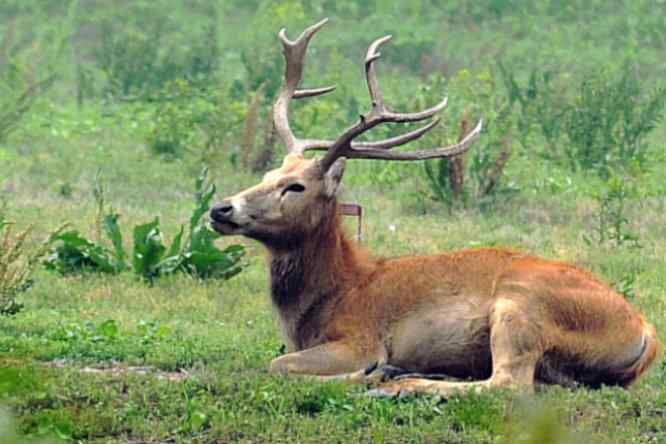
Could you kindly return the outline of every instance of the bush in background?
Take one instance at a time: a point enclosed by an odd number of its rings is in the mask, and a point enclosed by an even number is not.
[[[612,75],[603,70],[585,75],[578,87],[577,94],[567,111],[564,125],[568,139],[565,152],[572,167],[597,171],[604,178],[611,177],[611,169],[629,166],[642,170],[647,167],[647,154],[646,137],[663,120],[666,97],[666,87],[662,86],[648,92],[630,65],[626,64],[618,74]]]

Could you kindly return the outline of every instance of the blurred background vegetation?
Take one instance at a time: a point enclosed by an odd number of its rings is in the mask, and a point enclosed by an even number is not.
[[[331,137],[353,122],[367,104],[361,61],[367,44],[380,35],[393,34],[395,38],[385,50],[379,74],[390,104],[397,109],[415,109],[448,94],[452,103],[445,116],[446,123],[422,144],[448,143],[458,138],[460,122],[485,117],[485,136],[464,165],[441,161],[398,170],[381,162],[369,167],[368,180],[392,184],[416,175],[428,196],[449,204],[489,203],[489,197],[516,192],[516,177],[505,179],[504,171],[519,155],[567,166],[572,170],[592,170],[606,179],[616,167],[644,170],[649,162],[646,138],[663,114],[666,32],[666,4],[659,0],[542,0],[527,2],[516,0],[445,1],[417,0],[403,2],[369,1],[152,0],[116,1],[88,0],[5,0],[0,6],[0,105],[0,159],[11,159],[16,153],[7,139],[48,127],[61,134],[93,132],[109,125],[141,141],[150,152],[165,160],[189,158],[216,164],[224,159],[259,172],[274,163],[276,143],[267,112],[282,79],[282,59],[276,33],[283,26],[293,35],[323,16],[332,22],[315,40],[310,51],[305,82],[309,85],[336,83],[339,90],[331,96],[297,105],[292,121],[297,131],[313,137]],[[376,131],[378,138],[401,130],[389,128]]]

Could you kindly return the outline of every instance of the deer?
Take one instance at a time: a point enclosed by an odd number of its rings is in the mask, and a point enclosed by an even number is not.
[[[273,106],[273,125],[288,151],[280,167],[267,173],[260,183],[216,203],[209,212],[211,228],[223,235],[241,235],[261,243],[268,252],[271,300],[287,345],[287,353],[270,362],[269,373],[370,385],[372,395],[393,397],[421,393],[446,397],[456,393],[508,387],[529,390],[547,383],[570,387],[631,386],[657,358],[661,346],[655,330],[620,294],[588,272],[573,265],[503,248],[478,248],[426,256],[377,258],[346,236],[342,224],[337,197],[347,159],[376,159],[410,161],[456,156],[468,151],[482,131],[481,121],[454,145],[400,152],[390,149],[415,141],[439,123],[437,115],[447,105],[447,98],[427,110],[410,113],[395,113],[384,102],[374,69],[380,49],[392,36],[380,37],[369,46],[365,59],[365,74],[371,108],[334,140],[298,139],[291,129],[288,115],[291,101],[330,93],[336,86],[299,89],[310,39],[327,23],[327,18],[305,29],[299,37],[290,41],[284,28],[278,33],[285,59],[284,79]],[[431,120],[419,129],[379,141],[359,141],[355,139],[378,125]],[[321,157],[305,157],[306,151],[325,151]]]

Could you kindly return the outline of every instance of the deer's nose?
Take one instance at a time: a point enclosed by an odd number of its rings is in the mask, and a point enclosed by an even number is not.
[[[231,214],[233,210],[233,206],[230,203],[224,202],[214,205],[210,212],[210,217],[215,221],[219,222],[223,222],[228,219]]]

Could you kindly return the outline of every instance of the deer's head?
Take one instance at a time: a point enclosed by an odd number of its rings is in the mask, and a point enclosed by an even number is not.
[[[211,226],[221,234],[239,234],[256,239],[268,244],[285,243],[293,243],[298,239],[306,236],[320,226],[323,219],[330,217],[336,206],[336,192],[344,171],[344,158],[340,159],[325,171],[317,159],[307,159],[297,154],[288,154],[284,159],[281,167],[266,174],[261,183],[225,199],[211,210]]]
[[[359,136],[382,123],[408,123],[430,119],[447,105],[446,98],[432,108],[416,113],[396,113],[386,108],[376,79],[374,63],[380,56],[378,49],[392,37],[386,36],[374,41],[368,49],[365,60],[365,72],[372,108],[360,117],[359,122],[349,128],[335,140],[298,139],[291,130],[288,118],[290,100],[315,96],[334,91],[334,86],[312,89],[296,89],[302,78],[307,47],[313,35],[327,23],[326,19],[306,29],[295,41],[288,40],[284,28],[279,34],[286,62],[284,81],[273,109],[274,125],[288,152],[281,167],[266,174],[261,183],[226,199],[212,208],[210,215],[213,228],[224,235],[240,234],[259,240],[268,245],[279,243],[292,243],[307,236],[321,226],[322,222],[334,219],[336,208],[336,193],[344,172],[345,159],[357,158],[395,160],[421,160],[458,155],[467,150],[481,132],[481,121],[457,143],[451,146],[406,152],[393,152],[391,148],[406,144],[419,138],[439,123],[438,117],[416,130],[388,139],[370,142],[354,141]],[[310,150],[327,151],[323,157],[310,159],[304,158],[304,153]]]

